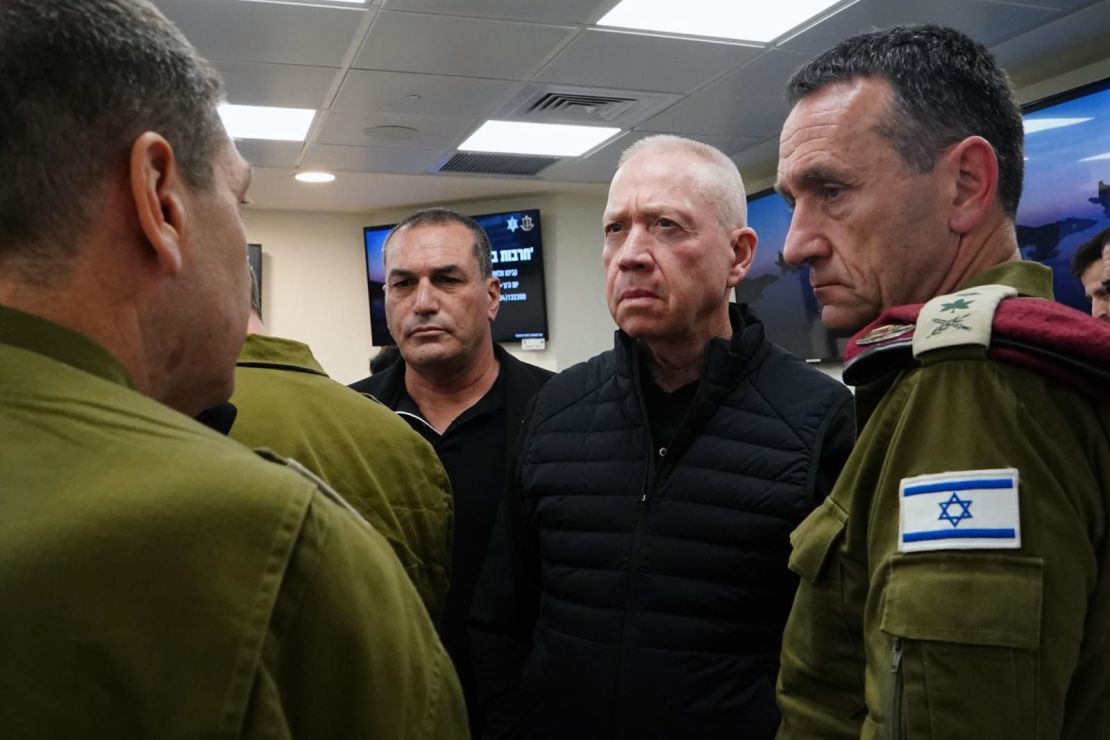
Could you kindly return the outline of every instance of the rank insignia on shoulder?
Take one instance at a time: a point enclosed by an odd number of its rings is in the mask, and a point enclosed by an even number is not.
[[[982,549],[1016,549],[1021,547],[1018,495],[1019,471],[1013,468],[962,471],[923,475],[902,479],[900,483],[900,514],[898,552]]]
[[[857,345],[864,346],[871,345],[901,337],[913,332],[915,328],[915,324],[887,324],[878,327],[872,330],[863,336],[855,340]]]
[[[1002,285],[984,285],[937,297],[927,302],[919,313],[913,341],[913,354],[915,358],[928,351],[948,347],[974,345],[990,347],[994,315],[998,305],[1003,299],[1017,295],[1016,289]]]

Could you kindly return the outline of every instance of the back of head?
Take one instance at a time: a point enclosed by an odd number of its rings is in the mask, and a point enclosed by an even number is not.
[[[0,187],[0,264],[29,281],[42,282],[60,266],[43,267],[68,255],[76,238],[94,215],[90,202],[106,181],[106,175],[126,167],[131,144],[142,131],[158,132],[171,143],[181,172],[191,186],[204,189],[211,183],[213,155],[227,138],[215,109],[223,91],[218,74],[196,52],[176,28],[148,0],[4,0],[0,5],[0,159],[6,172]]]
[[[679,152],[689,156],[690,160],[701,164],[703,171],[703,181],[707,197],[718,206],[721,226],[729,230],[746,224],[746,195],[741,175],[734,162],[718,149],[698,141],[670,134],[660,134],[647,137],[634,143],[623,151],[618,163],[618,170],[634,157],[648,152]]]
[[[947,147],[970,136],[981,136],[993,146],[999,162],[998,196],[1004,213],[1014,217],[1022,191],[1024,168],[1022,119],[1010,82],[987,49],[957,30],[933,25],[903,26],[861,34],[847,39],[800,68],[788,83],[786,97],[791,106],[807,95],[835,83],[865,77],[884,79],[893,87],[894,107],[880,129],[910,168],[917,172],[930,172],[938,154]]]

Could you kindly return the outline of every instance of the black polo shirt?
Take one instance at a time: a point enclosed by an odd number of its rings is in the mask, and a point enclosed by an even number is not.
[[[457,417],[443,433],[439,434],[424,418],[417,405],[403,388],[394,410],[435,448],[452,485],[454,506],[454,530],[451,581],[439,627],[442,640],[457,670],[474,724],[477,719],[478,696],[466,623],[476,584],[480,574],[502,494],[503,485],[490,485],[491,481],[503,482],[506,462],[506,429],[504,384],[500,375],[483,397]]]

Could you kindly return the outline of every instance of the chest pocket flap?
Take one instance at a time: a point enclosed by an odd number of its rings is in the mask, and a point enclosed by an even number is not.
[[[824,503],[810,514],[790,535],[793,550],[789,560],[789,567],[794,572],[811,583],[817,582],[824,574],[829,556],[840,539],[847,524],[847,514],[829,498]]]
[[[1038,558],[1025,556],[945,552],[894,555],[886,589],[880,629],[888,634],[913,639],[1036,650],[1040,642],[1043,580],[1043,562]]]

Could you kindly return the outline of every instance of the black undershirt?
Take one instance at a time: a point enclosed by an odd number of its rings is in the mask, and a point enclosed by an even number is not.
[[[650,428],[653,449],[669,446],[692,405],[698,385],[698,380],[667,393],[657,385],[652,378],[646,363],[641,366],[641,372],[643,395]]]

